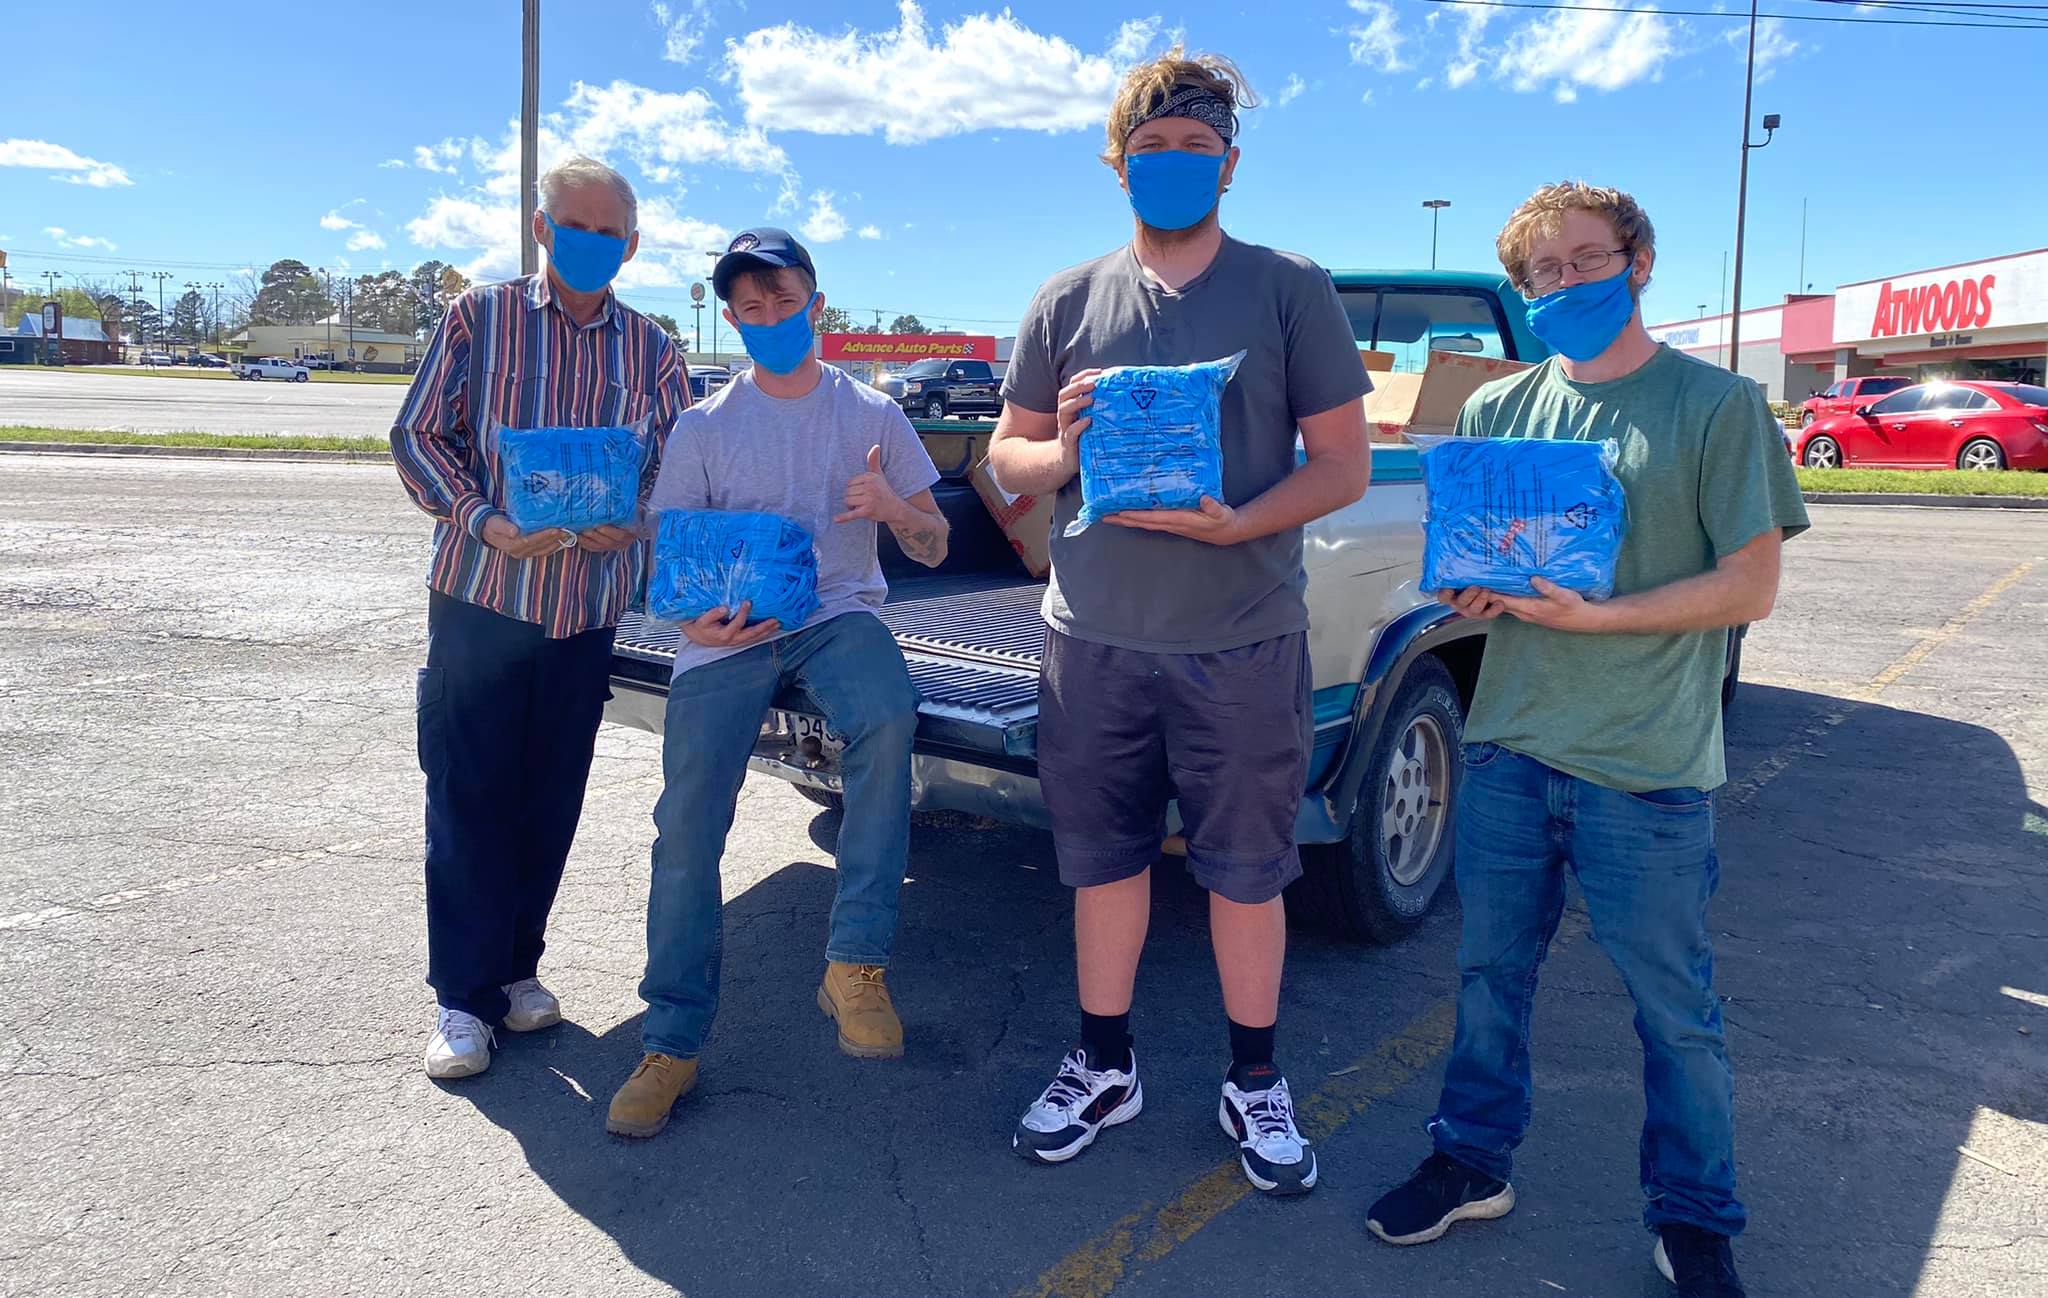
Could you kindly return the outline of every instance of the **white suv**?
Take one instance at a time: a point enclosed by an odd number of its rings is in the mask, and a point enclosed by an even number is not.
[[[269,378],[305,382],[309,380],[309,371],[305,365],[272,358],[250,358],[236,363],[233,368],[236,377],[247,380],[259,380]]]

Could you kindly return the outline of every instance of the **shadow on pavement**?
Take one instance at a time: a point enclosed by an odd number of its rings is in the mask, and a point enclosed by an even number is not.
[[[892,1063],[845,1059],[812,1001],[834,875],[819,859],[790,863],[727,905],[724,997],[699,1086],[658,1139],[627,1143],[602,1133],[604,1105],[639,1057],[637,1017],[598,1037],[575,1025],[509,1043],[497,1067],[460,1092],[520,1142],[532,1168],[569,1207],[612,1236],[634,1268],[692,1295],[1007,1294],[1143,1203],[1162,1201],[1230,1152],[1214,1125],[1214,1087],[1226,1058],[1200,894],[1179,877],[1161,881],[1135,1021],[1147,1067],[1147,1115],[1064,1170],[1028,1167],[1007,1148],[1014,1117],[1048,1077],[1073,1029],[1069,904],[1039,834],[920,819],[892,983],[909,1031],[909,1057]],[[1941,1289],[1941,1250],[1930,1248],[1944,1209],[1969,1211],[1972,1236],[2017,1237],[2034,1209],[1956,1147],[1997,1158],[1998,1123],[2048,1120],[2042,1065],[2048,1013],[2001,988],[2048,994],[2048,838],[2011,750],[1994,732],[1916,713],[1749,686],[1730,727],[1732,786],[1722,812],[1724,887],[1715,911],[1720,975],[1738,1073],[1742,1180],[1754,1223],[1741,1251],[1754,1293],[1878,1295]],[[1365,1202],[1420,1155],[1419,1119],[1436,1096],[1441,1060],[1334,1142],[1332,1184],[1287,1218],[1312,1241],[1276,1227],[1277,1205],[1247,1202],[1116,1292],[1475,1294],[1529,1291],[1530,1274],[1572,1281],[1570,1292],[1663,1294],[1630,1221],[1640,1062],[1622,1004],[1556,993],[1540,1001],[1538,1128],[1519,1173],[1543,1192],[1508,1222],[1417,1251],[1378,1247],[1355,1228]],[[1372,951],[1299,934],[1293,937],[1282,1056],[1308,1077],[1356,1057],[1454,986],[1455,907],[1399,947]],[[1607,968],[1587,943],[1571,976],[1595,980]],[[821,815],[812,836],[828,845],[833,818]]]

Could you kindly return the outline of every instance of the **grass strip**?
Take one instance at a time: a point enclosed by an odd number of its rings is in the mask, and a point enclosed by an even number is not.
[[[66,366],[48,366],[32,365],[19,368],[49,374],[117,375],[154,378],[241,381],[229,370],[188,367]],[[405,374],[371,373],[314,370],[309,372],[309,381],[334,383],[409,384],[413,377]],[[289,380],[266,379],[261,382],[284,382]]]
[[[1803,491],[1818,492],[1967,496],[1974,495],[2048,497],[2048,473],[2021,471],[1984,472],[1951,470],[1925,471],[1864,469],[1801,469],[1796,470]]]
[[[146,433],[106,430],[86,430],[0,425],[0,442],[26,442],[250,450],[338,451],[365,454],[389,454],[388,440],[381,438],[266,435],[239,436],[200,432]]]

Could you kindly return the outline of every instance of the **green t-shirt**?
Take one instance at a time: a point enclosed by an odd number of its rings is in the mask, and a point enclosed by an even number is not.
[[[1578,383],[1566,377],[1557,358],[1481,389],[1468,400],[1458,420],[1458,435],[1615,441],[1620,449],[1616,472],[1626,491],[1627,523],[1616,569],[1616,595],[1630,594],[1701,574],[1774,526],[1790,537],[1806,529],[1809,520],[1781,435],[1756,383],[1665,347],[1638,371],[1607,383]],[[1726,781],[1720,706],[1727,631],[1663,635],[1574,633],[1534,626],[1505,615],[1492,622],[1465,739],[1489,741],[1600,785],[1635,792],[1681,787],[1715,788]]]

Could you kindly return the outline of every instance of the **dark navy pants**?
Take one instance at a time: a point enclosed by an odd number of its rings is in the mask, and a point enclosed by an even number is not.
[[[429,956],[427,980],[442,1007],[469,1012],[495,1027],[509,1008],[501,986],[536,975],[547,923],[578,822],[609,679],[613,628],[598,628],[564,639],[547,639],[540,628],[433,591],[430,595],[427,665],[417,675],[417,718],[420,765],[426,777],[425,873]]]

